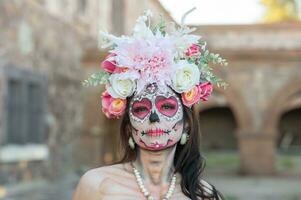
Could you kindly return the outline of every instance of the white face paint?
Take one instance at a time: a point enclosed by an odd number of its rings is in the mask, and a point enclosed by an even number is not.
[[[158,89],[156,84],[153,84],[146,87],[142,93],[133,97],[130,102],[130,106],[129,110],[130,120],[133,128],[132,135],[136,143],[142,148],[150,150],[159,150],[164,149],[171,146],[175,144],[180,140],[183,130],[183,108],[180,100],[172,89],[168,88],[166,92],[162,92]]]

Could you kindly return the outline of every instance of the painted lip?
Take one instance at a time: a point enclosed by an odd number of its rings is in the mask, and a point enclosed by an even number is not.
[[[145,133],[149,136],[160,136],[164,134],[168,133],[168,132],[162,129],[156,128],[158,129],[151,129],[146,131]]]
[[[170,139],[169,138],[166,144],[160,144],[157,142],[149,144],[151,145],[146,145],[145,142],[143,142],[140,138],[140,142],[142,142],[145,146],[147,149],[152,150],[159,150],[163,149],[171,143],[173,141]]]

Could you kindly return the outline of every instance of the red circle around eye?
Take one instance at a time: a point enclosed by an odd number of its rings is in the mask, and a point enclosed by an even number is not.
[[[155,102],[157,110],[162,114],[166,116],[171,117],[175,115],[177,113],[178,109],[178,102],[176,98],[174,97],[172,97],[166,98],[162,96],[158,96]]]
[[[134,101],[134,103],[132,105],[131,111],[134,116],[140,118],[138,119],[142,119],[146,117],[149,113],[151,109],[151,104],[150,100],[149,100],[145,98],[144,98],[140,101]]]

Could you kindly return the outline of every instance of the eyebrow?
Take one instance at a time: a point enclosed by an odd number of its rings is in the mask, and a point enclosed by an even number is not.
[[[138,104],[139,105],[146,105],[147,103],[139,101],[135,101],[134,103],[133,101],[133,106]]]
[[[165,101],[172,102],[170,101],[174,102],[178,102],[176,97],[174,96],[165,97],[163,96],[157,96],[155,100],[156,102],[159,101]],[[159,97],[160,97],[162,98],[158,100]]]
[[[158,98],[162,98],[162,100],[169,100],[174,101],[178,103],[178,100],[177,96],[174,95],[169,93],[169,95],[167,96],[163,96],[163,94],[156,95],[154,100],[155,104]],[[153,100],[147,97],[142,94],[143,95],[141,95],[134,97],[133,96],[132,103],[133,105],[136,102],[140,102],[144,99],[146,99],[150,101],[151,103],[152,101]],[[168,99],[172,97],[175,99]]]
[[[132,106],[135,106],[133,105],[138,106],[145,106],[149,107],[150,106],[151,108],[152,104],[151,101],[149,99],[145,98],[141,99],[140,101],[138,100],[136,100],[132,102]],[[144,100],[145,101],[146,99],[146,102],[141,102]]]

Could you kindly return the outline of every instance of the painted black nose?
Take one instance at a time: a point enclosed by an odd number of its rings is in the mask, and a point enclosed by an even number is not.
[[[160,121],[159,117],[156,112],[151,112],[150,118],[149,119],[151,123],[158,122]]]

